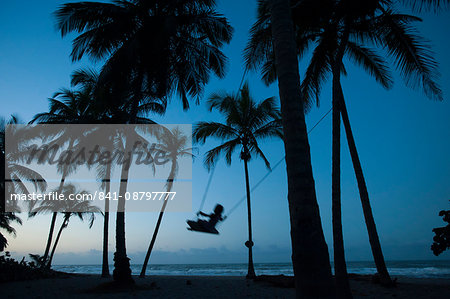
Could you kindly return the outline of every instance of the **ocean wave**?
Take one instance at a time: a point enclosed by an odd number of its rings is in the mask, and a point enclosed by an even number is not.
[[[245,276],[247,272],[247,264],[221,264],[187,265],[150,265],[147,270],[148,275],[160,275],[213,276]],[[388,266],[389,271],[392,276],[403,276],[415,278],[450,278],[450,262],[445,262],[441,263],[433,261],[434,262],[391,262]],[[292,265],[288,263],[260,263],[255,265],[255,270],[258,275],[293,275]],[[56,270],[71,273],[98,274],[101,273],[101,265],[56,265],[52,267]],[[370,262],[348,262],[348,272],[357,274],[366,275],[374,274],[377,272],[375,266]],[[134,275],[140,273],[142,265],[134,264],[130,266]],[[111,264],[110,271],[112,272],[113,268]]]

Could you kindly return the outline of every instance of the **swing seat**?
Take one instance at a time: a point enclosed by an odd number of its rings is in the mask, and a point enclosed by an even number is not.
[[[213,226],[212,228],[208,227],[207,227],[196,221],[188,220],[187,219],[187,223],[189,226],[187,229],[191,231],[201,232],[206,233],[215,234],[219,234],[219,233]]]

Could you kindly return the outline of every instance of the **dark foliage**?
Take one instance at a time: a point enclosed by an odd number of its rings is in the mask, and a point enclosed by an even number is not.
[[[59,273],[55,271],[39,267],[39,258],[34,255],[29,254],[33,261],[29,262],[25,261],[25,256],[20,262],[10,257],[10,253],[8,251],[1,255],[0,256],[0,283],[23,280],[28,280],[46,278],[55,277],[59,275]]]
[[[431,249],[436,256],[440,255],[441,253],[450,248],[450,210],[443,210],[439,212],[439,216],[443,217],[443,221],[447,222],[448,224],[444,227],[433,228],[433,232],[436,234],[433,238],[433,244],[431,245]]]

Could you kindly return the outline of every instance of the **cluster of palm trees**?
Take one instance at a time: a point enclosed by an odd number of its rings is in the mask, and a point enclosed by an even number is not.
[[[390,286],[391,282],[384,260],[370,205],[367,189],[346,110],[340,77],[347,74],[343,61],[344,57],[361,66],[385,88],[391,87],[392,83],[387,62],[376,52],[381,49],[384,54],[390,57],[408,85],[415,87],[420,86],[428,97],[442,100],[442,93],[436,81],[438,74],[435,61],[427,43],[420,36],[413,24],[421,19],[415,16],[397,13],[396,9],[401,4],[411,5],[414,9],[439,8],[449,1],[354,1],[350,0],[334,1],[291,1],[290,11],[281,1],[259,1],[258,19],[251,31],[252,36],[245,51],[246,62],[249,69],[261,68],[263,80],[268,84],[278,79],[280,93],[283,122],[285,122],[283,91],[283,85],[290,82],[291,92],[301,96],[302,108],[307,111],[313,102],[318,100],[321,89],[330,74],[332,78],[332,107],[333,111],[332,132],[333,137],[332,156],[332,209],[334,262],[338,297],[352,298],[348,280],[345,259],[342,231],[340,181],[340,120],[342,116],[359,189],[371,247],[381,282]],[[300,86],[294,86],[299,81],[296,55],[300,57],[312,47],[312,57]],[[296,275],[297,287],[312,291],[316,277],[300,277]],[[316,267],[321,264],[315,261],[308,270],[309,264],[298,270],[305,274],[309,271],[320,272]],[[289,153],[286,142],[289,137],[286,128],[288,124],[283,123],[285,130],[286,157],[289,178]],[[329,280],[329,271],[322,271],[323,276],[320,284]],[[297,252],[293,247],[294,273],[296,265]],[[301,258],[310,257],[309,253],[304,251],[299,254]],[[322,262],[327,264],[326,255],[322,254]],[[313,180],[309,186],[313,196]],[[290,103],[286,103],[287,110],[291,111]],[[315,245],[323,244],[323,237]],[[301,115],[296,120],[304,122]],[[285,94],[287,102],[292,100]],[[301,235],[291,230],[291,234]],[[291,229],[296,225],[291,222]],[[303,239],[304,245],[309,242]],[[285,15],[281,15],[283,7]],[[283,27],[279,22],[285,22]],[[285,34],[282,40],[280,34]]]
[[[247,192],[249,266],[248,277],[253,277],[251,218],[248,163],[253,156],[259,156],[271,167],[256,141],[269,137],[283,137],[286,157],[293,265],[298,296],[335,296],[328,250],[323,234],[315,190],[305,118],[305,114],[319,98],[320,92],[328,77],[332,77],[333,136],[332,159],[332,201],[333,243],[337,293],[339,297],[351,298],[345,261],[340,202],[340,122],[342,117],[357,180],[371,247],[381,282],[388,285],[392,283],[385,264],[370,205],[368,193],[345,105],[341,77],[347,74],[344,62],[353,62],[361,66],[385,88],[392,87],[389,64],[382,54],[388,56],[409,86],[422,88],[428,97],[441,100],[442,93],[436,81],[437,67],[428,45],[418,33],[414,24],[421,18],[397,12],[400,7],[412,7],[415,11],[444,8],[449,0],[259,0],[258,17],[244,53],[247,70],[261,70],[262,80],[268,84],[278,80],[281,110],[277,109],[273,98],[257,103],[252,99],[247,84],[235,94],[215,94],[208,100],[209,110],[217,110],[225,116],[225,123],[200,122],[194,128],[194,141],[203,142],[210,136],[225,140],[223,144],[209,151],[204,162],[210,168],[222,153],[229,164],[235,150],[240,150],[240,158],[244,163]],[[73,61],[87,57],[104,63],[99,73],[89,70],[78,70],[72,76],[72,85],[76,90],[62,90],[51,98],[49,112],[36,115],[34,123],[76,123],[143,124],[153,123],[148,117],[149,113],[164,114],[169,97],[180,97],[184,109],[188,110],[191,99],[198,103],[212,73],[221,78],[225,75],[226,57],[221,50],[222,45],[230,42],[233,30],[226,18],[217,12],[214,0],[128,0],[109,3],[85,2],[64,4],[55,13],[57,27],[63,37],[73,32],[77,33],[70,55]],[[118,209],[116,221],[116,251],[114,257],[114,280],[121,282],[132,282],[131,273],[125,245],[125,213]],[[309,48],[313,51],[304,79],[300,80],[298,61]],[[107,249],[108,210],[105,206],[103,275],[108,275]],[[49,254],[56,216],[54,212],[45,257]],[[70,170],[63,167],[60,189],[64,188],[64,181]],[[146,265],[157,234],[156,229],[146,259]],[[121,183],[119,193],[125,193],[126,181]],[[158,229],[165,209],[164,204],[158,219]],[[184,148],[173,155],[187,154]],[[106,174],[104,188],[110,189]],[[122,168],[122,177],[127,177],[127,170]],[[119,200],[119,207],[124,207],[124,200]],[[56,239],[64,228],[65,219]],[[167,189],[173,188],[169,179]],[[145,264],[140,276],[145,275]]]

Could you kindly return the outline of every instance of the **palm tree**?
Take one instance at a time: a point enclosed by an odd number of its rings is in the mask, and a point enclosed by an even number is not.
[[[13,213],[11,212],[7,212],[1,211],[0,214],[0,228],[4,230],[9,234],[16,235],[16,231],[11,225],[12,221],[20,225],[22,224],[22,222],[20,218]],[[8,244],[7,240],[0,231],[0,252],[4,251]]]
[[[272,25],[269,32],[273,38],[273,56],[277,71],[285,149],[288,183],[288,197],[290,216],[292,248],[292,258],[295,277],[296,293],[298,298],[319,296],[326,297],[331,297],[333,293],[333,287],[328,250],[323,233],[315,191],[315,186],[312,171],[310,151],[304,113],[306,104],[301,94],[296,45],[293,25],[289,0],[272,0],[270,4],[270,17]]]
[[[233,153],[238,147],[240,150],[240,159],[244,162],[245,180],[247,195],[248,227],[249,239],[245,244],[249,250],[247,278],[255,278],[255,273],[253,263],[252,249],[253,245],[252,236],[250,193],[248,167],[248,163],[251,159],[252,155],[261,157],[264,160],[266,167],[270,169],[270,164],[259,146],[258,141],[262,139],[274,137],[282,138],[280,113],[275,104],[275,98],[267,98],[259,104],[251,97],[248,84],[246,82],[237,94],[217,93],[212,95],[208,100],[209,110],[216,110],[222,114],[226,119],[225,123],[211,122],[200,122],[195,125],[193,133],[194,141],[204,143],[207,138],[212,137],[226,141],[224,143],[208,151],[205,158],[205,164],[208,169],[215,164],[220,155],[224,154],[227,164],[230,165]]]
[[[415,17],[394,13],[384,2],[374,1],[356,5],[351,1],[297,1],[293,14],[296,27],[296,38],[299,57],[315,41],[316,46],[302,86],[303,94],[306,102],[310,104],[319,93],[329,71],[333,76],[333,216],[334,241],[336,276],[339,286],[344,286],[340,289],[350,295],[346,274],[340,211],[339,155],[340,143],[339,133],[340,111],[345,109],[340,83],[340,73],[346,71],[341,62],[344,54],[348,54],[350,59],[362,66],[387,89],[392,85],[385,61],[369,48],[364,47],[361,43],[369,41],[385,46],[398,63],[398,68],[409,83],[421,83],[428,96],[441,99],[441,92],[434,80],[435,72],[435,63],[426,46],[416,34],[410,23],[419,19]],[[344,122],[359,188],[370,241],[375,260],[382,282],[390,285],[391,281],[385,265],[361,169],[352,137],[348,119],[343,115]],[[268,10],[263,4],[260,8],[260,16],[252,31],[252,38],[246,51],[247,65],[251,67],[264,62],[263,77],[267,84],[276,79],[276,70],[271,58],[274,52],[269,48],[266,58],[260,59],[254,54],[267,48],[267,28],[270,29],[269,18],[265,14]],[[316,8],[309,12],[305,16],[306,7]]]
[[[99,75],[97,71],[90,69],[81,69],[76,71],[72,75],[71,84],[72,86],[81,88],[86,94],[90,94],[91,101],[89,111],[93,114],[97,114],[96,119],[91,120],[101,123],[106,122],[111,118],[108,114],[110,110],[106,103],[111,97],[110,90],[107,85],[98,85]],[[104,214],[103,239],[102,254],[102,277],[109,277],[108,245],[109,227],[109,199],[105,199]],[[90,133],[90,134],[83,139],[83,143],[88,143],[92,141],[96,144],[103,145],[109,150],[114,149],[116,135],[111,135],[110,132],[104,132],[100,129]],[[113,164],[111,160],[111,163],[101,164],[97,166],[97,177],[102,181],[101,186],[106,194],[110,194],[112,168]]]
[[[9,121],[5,121],[4,119],[0,119],[0,165],[1,169],[0,186],[0,228],[4,229],[8,234],[16,235],[16,231],[11,225],[12,221],[22,225],[22,220],[14,212],[20,212],[19,206],[9,206],[6,210],[6,199],[5,194],[30,194],[25,182],[31,182],[36,190],[43,191],[47,188],[47,184],[43,177],[37,172],[27,167],[23,166],[20,162],[27,158],[28,152],[23,149],[23,145],[28,139],[26,128],[18,128],[14,126],[10,126],[6,133],[6,125],[17,125],[19,121],[17,117],[13,115]],[[7,240],[0,232],[0,251],[3,251],[7,244]],[[9,143],[8,153],[6,150],[6,146],[5,142],[6,134],[11,141],[18,141]],[[29,209],[33,206],[31,202]],[[10,180],[7,184],[6,179]]]
[[[102,71],[101,78],[133,90],[138,94],[143,94],[153,97],[164,97],[177,89],[185,109],[189,107],[188,96],[198,97],[209,78],[211,71],[220,77],[224,77],[225,56],[219,49],[231,39],[232,29],[225,18],[215,11],[215,1],[198,1],[182,0],[166,1],[162,0],[150,1],[137,0],[110,3],[86,2],[65,4],[55,12],[58,27],[63,37],[73,31],[81,33],[74,41],[71,56],[73,61],[79,60],[86,54],[95,60],[107,59]]]
[[[343,15],[340,32],[341,36],[337,36],[337,46],[329,49],[328,58],[333,79],[333,193],[334,215],[339,214],[334,224],[339,221],[339,228],[336,234],[339,241],[340,259],[335,254],[336,279],[341,272],[341,286],[346,279],[345,260],[343,250],[342,232],[340,216],[340,199],[339,180],[340,158],[339,154],[340,144],[340,115],[342,115],[359,189],[370,242],[377,269],[382,283],[388,286],[392,283],[385,264],[372,212],[365,182],[347,114],[340,79],[340,73],[342,68],[342,59],[345,53],[349,53],[349,58],[361,65],[386,88],[391,87],[391,81],[387,73],[386,63],[370,49],[357,44],[362,41],[359,36],[364,35],[368,27],[370,31],[368,34],[374,42],[378,42],[387,48],[397,61],[402,74],[407,80],[420,82],[428,96],[442,99],[441,91],[434,80],[435,70],[435,62],[427,51],[427,46],[415,33],[414,28],[409,24],[417,19],[413,16],[394,14],[389,7],[385,8],[381,2],[369,13],[345,9],[347,15]],[[312,79],[316,97],[322,85],[323,78],[317,77]],[[313,69],[319,67],[313,63],[325,57],[320,54],[313,58],[310,67]],[[326,48],[326,46],[318,44],[317,48]],[[309,86],[309,81],[303,82],[304,86]],[[349,38],[350,32],[355,32]],[[340,267],[337,261],[341,260]]]
[[[90,92],[86,90],[76,91],[64,88],[54,94],[52,98],[49,98],[49,112],[40,113],[34,116],[30,123],[51,124],[72,124],[76,123],[81,124],[86,123],[90,123],[95,116],[90,109],[92,101]],[[64,144],[68,144],[67,150],[72,150],[76,142],[81,136],[81,134],[73,134],[72,129],[65,132],[58,132],[57,138],[51,141],[48,145],[56,144],[60,146]],[[61,174],[61,178],[58,192],[62,192],[64,185],[67,176],[74,171],[77,165],[74,162],[69,165],[65,163],[58,164],[58,170]],[[48,264],[47,260],[51,245],[56,222],[57,212],[53,212],[49,233],[45,250],[43,257],[44,264]]]
[[[83,222],[87,215],[89,218],[89,228],[91,228],[95,219],[95,213],[100,213],[101,211],[98,207],[92,206],[89,200],[64,200],[60,202],[56,201],[43,201],[34,211],[35,213],[54,212],[61,212],[63,215],[63,221],[55,239],[48,262],[47,267],[50,268],[56,248],[60,239],[62,231],[68,226],[70,218],[75,215]],[[61,191],[61,194],[64,194],[67,199],[69,195],[73,196],[80,195],[88,195],[88,192],[84,191],[78,191],[73,184],[67,184],[63,186],[62,190],[56,189],[53,191]]]
[[[204,85],[208,82],[211,72],[220,77],[224,76],[225,56],[219,49],[231,39],[232,29],[225,18],[216,12],[214,1],[199,1],[184,0],[166,1],[162,0],[150,1],[137,0],[109,3],[89,2],[67,3],[55,12],[58,27],[63,37],[73,31],[81,33],[74,41],[71,56],[74,61],[79,60],[86,54],[95,60],[107,59],[100,75],[100,82],[113,82],[114,90],[121,94],[130,93],[125,102],[121,97],[113,97],[111,105],[117,107],[116,120],[128,123],[138,123],[138,107],[150,99],[165,99],[176,91],[182,100],[184,110],[189,107],[188,97],[198,97],[202,93]],[[116,228],[116,245],[114,279],[121,282],[131,282],[131,272],[126,254],[124,213],[125,201],[121,198],[117,207],[123,211],[117,213]],[[119,194],[126,192],[126,181],[122,181]],[[153,106],[147,104],[147,112],[161,106],[157,103]],[[123,168],[121,178],[128,177],[128,171]]]
[[[192,148],[187,148],[188,144],[188,139],[179,127],[176,127],[171,130],[167,129],[163,129],[156,134],[159,143],[158,146],[158,150],[165,152],[167,157],[170,161],[171,165],[169,176],[167,180],[166,189],[167,192],[171,192],[173,184],[178,172],[179,167],[178,162],[180,158],[187,157],[192,157]],[[144,278],[148,262],[155,243],[164,212],[168,202],[168,198],[166,197],[160,211],[155,229],[141,270],[140,277]]]
[[[28,155],[29,153],[26,148],[29,141],[33,138],[28,129],[29,128],[17,126],[20,122],[16,116],[12,115],[10,120],[6,122],[4,119],[0,119],[0,152],[2,163],[1,191],[2,190],[1,198],[3,199],[2,204],[10,203],[15,205],[7,208],[10,210],[19,209],[17,212],[20,212],[20,209],[16,204],[9,201],[4,201],[5,191],[6,190],[8,194],[16,194],[20,193],[27,194],[29,193],[29,187],[25,186],[25,182],[31,182],[36,191],[44,191],[47,186],[46,180],[39,173],[32,169],[23,165],[23,162],[28,159]],[[6,145],[5,140],[7,136],[10,140],[9,145],[8,152],[6,152]],[[32,208],[34,202],[30,202],[28,208]],[[5,180],[9,183],[7,185]]]

